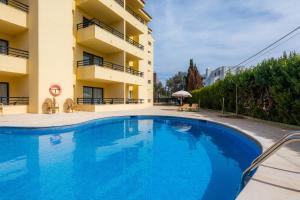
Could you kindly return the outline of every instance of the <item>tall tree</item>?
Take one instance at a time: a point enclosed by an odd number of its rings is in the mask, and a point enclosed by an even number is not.
[[[177,74],[170,78],[166,81],[166,85],[167,87],[169,92],[172,93],[173,93],[180,90],[186,90],[186,80],[187,74],[184,72],[178,72]]]
[[[186,88],[188,91],[192,91],[196,89],[199,89],[203,87],[203,78],[199,73],[196,64],[193,63],[193,59],[190,59],[190,65],[188,69],[187,77],[186,82]]]

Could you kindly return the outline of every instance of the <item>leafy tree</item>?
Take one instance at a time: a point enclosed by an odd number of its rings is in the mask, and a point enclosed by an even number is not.
[[[173,93],[180,90],[186,90],[186,83],[187,73],[183,72],[178,72],[177,74],[170,78],[166,81],[166,85],[170,93]]]
[[[199,89],[203,87],[203,77],[201,77],[198,71],[196,64],[193,63],[193,59],[190,59],[190,65],[188,69],[187,77],[186,81],[187,81],[186,85],[186,89],[189,91],[196,90],[194,89]]]

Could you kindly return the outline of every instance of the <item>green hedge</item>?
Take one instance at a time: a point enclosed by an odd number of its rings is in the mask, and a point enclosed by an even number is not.
[[[192,92],[193,98],[193,102],[198,103],[200,99],[200,107],[219,110],[222,110],[222,99],[224,96],[225,102],[225,111],[231,112],[235,112],[235,90],[237,84],[238,90],[238,106],[239,114],[242,114],[262,119],[297,125],[300,125],[300,55],[292,53],[288,56],[285,54],[281,57],[277,59],[271,59],[264,61],[256,66],[255,68],[247,70],[237,75],[228,75],[225,79],[214,84]]]

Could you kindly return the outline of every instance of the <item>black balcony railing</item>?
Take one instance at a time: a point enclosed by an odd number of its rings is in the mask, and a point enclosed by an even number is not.
[[[20,2],[19,2],[15,0],[0,0],[0,4],[1,3],[12,6],[13,7],[28,13],[29,11],[29,6]]]
[[[128,12],[133,16],[139,21],[143,24],[145,24],[145,20],[138,14],[131,9],[130,7],[126,6],[126,8],[127,12]]]
[[[113,104],[125,104],[123,103],[130,104],[142,104],[144,103],[144,99],[126,99],[126,102],[124,98],[77,98],[77,104],[83,104],[96,105]]]
[[[89,66],[94,65],[107,68],[118,71],[124,72],[124,67],[125,66],[120,65],[105,61],[99,62],[99,60],[97,59],[89,59],[85,60],[77,61],[77,67],[84,66]],[[129,67],[126,67],[126,71],[125,72],[129,73],[133,75],[143,77],[144,75],[144,73],[140,71],[133,69]]]
[[[77,24],[77,30],[89,27],[90,26],[95,25],[105,30],[122,39],[124,39],[124,34],[113,28],[109,26],[97,19],[94,18],[88,21]]]
[[[0,46],[0,54],[8,55],[18,57],[27,58],[28,60],[29,56],[29,52],[27,51],[22,50],[9,47],[5,46]]]
[[[126,41],[131,44],[137,47],[142,50],[144,50],[144,46],[140,44],[132,39],[130,37],[126,36]]]
[[[122,0],[115,0],[115,2],[116,2],[122,7],[124,7],[124,1]]]
[[[126,104],[143,104],[144,103],[144,99],[127,99],[126,102]]]
[[[124,67],[120,65],[105,61],[99,62],[100,61],[96,59],[92,60],[94,59],[89,59],[87,60],[78,61],[77,63],[77,67],[82,66],[87,66],[94,65],[107,68],[114,70],[120,71],[124,72]]]
[[[126,67],[126,72],[137,76],[143,77],[144,75],[144,73],[140,71],[133,69],[130,67]]]
[[[0,103],[4,104],[5,105],[29,105],[29,97],[0,97]]]
[[[123,98],[77,98],[77,104],[85,104],[96,105],[113,104],[124,104],[124,102],[125,102]]]

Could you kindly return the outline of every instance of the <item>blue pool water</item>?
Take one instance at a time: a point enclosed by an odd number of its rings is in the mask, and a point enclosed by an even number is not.
[[[0,128],[0,200],[7,200],[137,200],[233,200],[237,195],[241,179],[241,173],[261,151],[259,146],[252,140],[232,129],[210,122],[180,118],[166,117],[145,117],[123,117],[97,120],[77,125],[51,129]]]

